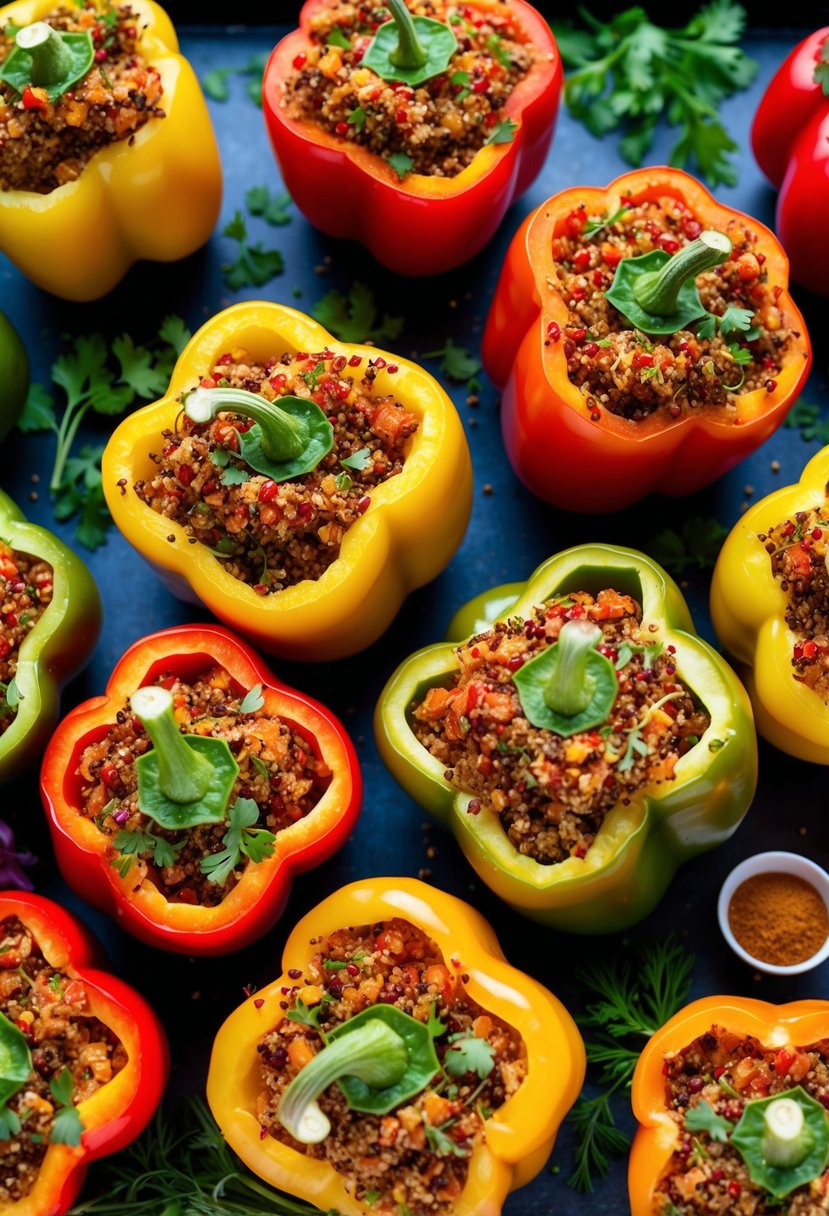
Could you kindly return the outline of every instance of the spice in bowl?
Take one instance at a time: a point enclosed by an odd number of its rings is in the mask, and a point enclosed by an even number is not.
[[[794,873],[779,871],[766,871],[749,876],[734,891],[728,905],[728,923],[737,943],[754,959],[775,966],[792,966],[812,958],[823,946],[829,934],[829,915],[824,899],[812,883]]]

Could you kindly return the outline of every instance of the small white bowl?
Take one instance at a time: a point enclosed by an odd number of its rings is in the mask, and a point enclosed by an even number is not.
[[[795,875],[810,883],[822,897],[829,914],[829,874],[817,864],[798,854],[782,851],[770,851],[751,856],[735,867],[727,877],[720,891],[717,910],[720,928],[726,941],[736,955],[755,969],[774,975],[785,976],[803,973],[823,963],[829,956],[829,935],[819,950],[809,958],[791,965],[778,965],[767,963],[749,954],[737,941],[730,927],[728,915],[729,906],[735,890],[747,879],[762,873],[787,873]]]

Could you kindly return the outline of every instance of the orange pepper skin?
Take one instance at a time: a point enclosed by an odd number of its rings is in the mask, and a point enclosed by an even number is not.
[[[452,178],[410,173],[401,180],[384,159],[353,141],[326,131],[311,121],[297,121],[287,116],[283,103],[294,57],[309,49],[311,19],[331,5],[331,0],[308,0],[300,12],[300,27],[277,44],[264,73],[263,106],[269,134],[285,185],[302,214],[316,227],[331,236],[360,240],[380,262],[401,275],[435,275],[466,262],[488,243],[512,203],[529,187],[542,168],[553,135],[563,76],[560,56],[548,23],[524,0],[509,0],[527,40],[539,50],[539,58],[510,95],[500,113],[519,125],[510,143],[484,145],[465,169]],[[470,0],[469,9],[493,7],[480,0]]]
[[[712,580],[710,604],[712,620],[717,637],[734,659],[752,702],[758,732],[772,744],[795,757],[815,763],[829,765],[829,708],[818,693],[793,677],[792,652],[797,636],[785,623],[787,596],[772,571],[770,557],[758,537],[798,512],[824,504],[829,473],[829,447],[825,447],[808,462],[797,484],[781,488],[754,504],[735,524],[719,555]]]
[[[217,315],[199,330],[179,357],[165,398],[126,417],[111,436],[102,460],[104,492],[117,527],[181,599],[202,601],[223,622],[249,637],[259,649],[293,659],[323,661],[351,655],[376,641],[395,618],[407,593],[436,577],[453,556],[465,533],[472,500],[471,462],[463,427],[451,400],[433,377],[412,362],[374,347],[343,344],[305,314],[276,303],[240,303]],[[346,531],[339,556],[319,579],[305,581],[264,597],[226,571],[204,544],[189,545],[184,528],[154,511],[133,492],[134,483],[157,469],[149,454],[157,450],[162,430],[175,427],[181,393],[194,388],[223,353],[240,346],[262,360],[285,351],[333,351],[367,361],[381,356],[398,366],[398,372],[378,371],[375,383],[378,394],[390,394],[418,418],[419,428],[411,439],[403,471],[372,490],[370,508]]]
[[[0,891],[0,918],[17,917],[28,927],[50,964],[84,985],[91,1013],[114,1032],[127,1050],[128,1060],[122,1071],[77,1107],[85,1129],[79,1146],[49,1145],[35,1183],[28,1195],[14,1203],[0,1203],[0,1216],[64,1216],[78,1195],[90,1163],[125,1147],[146,1127],[162,1098],[170,1068],[165,1034],[153,1010],[133,988],[114,976],[96,968],[96,948],[90,935],[75,918],[52,900],[29,892]]]
[[[767,439],[782,422],[807,378],[811,363],[811,351],[803,319],[787,291],[788,261],[778,241],[765,226],[751,219],[770,284],[783,288],[778,301],[785,325],[798,333],[772,392],[763,387],[737,398],[736,420],[725,422],[704,411],[666,420],[662,409],[635,423],[601,409],[599,421],[592,421],[585,397],[569,379],[563,340],[547,341],[547,325],[554,320],[564,330],[569,315],[565,300],[547,281],[554,272],[552,242],[572,210],[584,202],[589,216],[614,212],[622,198],[631,198],[635,204],[667,197],[683,202],[705,226],[726,231],[748,218],[716,201],[696,180],[679,170],[655,167],[636,171],[617,178],[605,189],[578,187],[561,192],[535,210],[522,224],[509,248],[485,328],[482,350],[485,369],[502,392],[501,420],[506,452],[517,475],[534,494],[560,508],[585,512],[608,512],[621,509],[654,492],[677,496],[691,494],[722,475]]]
[[[829,1001],[807,1000],[778,1005],[748,998],[725,996],[711,996],[693,1002],[677,1013],[649,1040],[638,1061],[632,1083],[632,1102],[634,1114],[639,1124],[630,1156],[628,1180],[631,1216],[654,1216],[656,1189],[666,1171],[679,1138],[677,1125],[668,1114],[662,1068],[665,1055],[680,1052],[715,1023],[740,1034],[756,1036],[764,1046],[771,1048],[812,1043],[829,1035]]]
[[[468,1181],[452,1210],[454,1216],[498,1216],[508,1192],[530,1181],[543,1166],[553,1145],[558,1128],[581,1089],[585,1068],[585,1050],[574,1021],[556,998],[533,979],[508,965],[490,925],[467,903],[410,878],[373,878],[350,884],[328,897],[299,922],[288,939],[283,956],[283,976],[260,989],[233,1012],[220,1029],[214,1043],[207,1085],[208,1102],[226,1140],[247,1165],[265,1181],[324,1210],[335,1209],[343,1216],[371,1216],[371,1205],[357,1200],[347,1178],[324,1161],[314,1159],[268,1136],[261,1138],[257,1116],[258,1076],[256,1046],[261,1037],[284,1017],[284,989],[295,983],[290,972],[304,969],[315,953],[315,942],[339,929],[401,917],[419,928],[435,942],[454,973],[469,975],[464,990],[487,1011],[492,1012],[520,1032],[527,1051],[528,1073],[518,1090],[486,1122],[486,1138],[476,1140],[470,1157]]]
[[[164,119],[150,119],[135,135],[133,146],[125,139],[96,152],[77,179],[46,194],[17,190],[0,192],[0,249],[34,284],[64,299],[83,302],[98,299],[113,289],[138,259],[166,262],[179,260],[204,245],[214,229],[221,204],[222,181],[219,154],[204,97],[190,63],[178,53],[178,41],[170,18],[154,0],[134,0],[133,5],[144,28],[140,47],[148,62],[162,74]],[[56,8],[55,0],[22,0],[0,9],[0,23],[29,24]]]
[[[150,945],[186,955],[216,955],[239,949],[253,942],[274,925],[285,908],[294,874],[315,867],[345,843],[358,817],[362,791],[359,763],[349,737],[334,715],[318,703],[281,683],[248,647],[223,628],[213,625],[190,625],[161,631],[135,642],[116,665],[104,694],[77,706],[58,727],[44,757],[41,775],[41,792],[58,864],[67,882],[86,900],[118,920],[125,930]],[[246,869],[242,878],[221,903],[213,907],[168,901],[148,876],[136,885],[134,863],[123,878],[110,863],[114,856],[108,837],[80,812],[80,777],[75,773],[83,747],[104,737],[116,713],[131,693],[163,671],[191,678],[214,663],[227,669],[235,686],[246,691],[260,683],[267,713],[291,722],[331,770],[331,781],[310,813],[277,834],[273,855]]]

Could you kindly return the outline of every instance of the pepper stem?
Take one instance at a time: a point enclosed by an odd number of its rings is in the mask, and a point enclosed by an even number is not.
[[[290,414],[277,405],[256,394],[243,389],[228,387],[194,389],[183,398],[185,414],[194,422],[203,423],[211,421],[220,410],[227,409],[259,424],[262,450],[268,458],[276,462],[283,462],[296,459],[306,451],[310,436],[309,428],[301,418]]]
[[[670,316],[677,310],[679,293],[685,282],[726,260],[732,249],[732,242],[726,235],[715,230],[706,230],[701,235],[670,258],[660,270],[638,275],[633,286],[633,295],[637,304],[649,314],[657,316]]]
[[[396,24],[398,33],[398,47],[389,54],[390,61],[398,68],[411,70],[423,67],[428,57],[418,38],[412,17],[404,0],[385,0],[386,7],[389,9]]]
[[[278,1110],[278,1119],[294,1139],[305,1144],[319,1143],[327,1137],[331,1129],[329,1120],[315,1100],[339,1077],[352,1076],[373,1087],[384,1088],[395,1084],[403,1075],[408,1065],[408,1051],[404,1039],[379,1018],[373,1018],[329,1043],[301,1070],[284,1091]]]
[[[15,39],[16,46],[31,57],[31,84],[38,87],[61,84],[73,67],[71,53],[58,32],[42,20],[19,29]]]
[[[779,1168],[788,1168],[797,1166],[808,1156],[814,1142],[809,1130],[805,1127],[803,1111],[799,1104],[790,1098],[781,1097],[768,1105],[764,1117],[764,1131],[762,1143],[762,1156],[767,1164]]]
[[[593,693],[592,682],[587,672],[588,656],[602,636],[602,630],[596,625],[587,621],[567,621],[561,629],[558,640],[557,662],[544,691],[544,702],[549,708],[565,717],[572,717],[586,709],[590,702]]]
[[[180,732],[174,716],[172,695],[168,690],[158,686],[150,686],[135,690],[130,699],[132,709],[146,730],[153,744],[158,766],[158,787],[166,798],[177,803],[195,803],[203,798],[213,783],[214,769],[207,757],[191,748]]]

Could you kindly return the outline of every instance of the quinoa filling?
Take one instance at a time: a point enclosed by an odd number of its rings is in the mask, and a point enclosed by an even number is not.
[[[829,701],[829,575],[826,564],[829,529],[829,504],[797,513],[794,517],[777,523],[767,534],[759,534],[758,538],[770,556],[772,572],[787,597],[785,619],[787,626],[797,637],[792,653],[793,678],[815,691],[825,701]]]
[[[48,563],[34,556],[13,550],[9,544],[0,539],[0,737],[15,721],[19,700],[15,680],[20,646],[26,637],[37,624],[53,597],[53,571]]]
[[[418,928],[397,917],[387,922],[341,929],[323,941],[305,971],[288,972],[295,984],[284,989],[286,1017],[258,1043],[262,1085],[258,1114],[264,1132],[306,1154],[324,1160],[354,1183],[354,1198],[389,1216],[407,1210],[414,1216],[450,1212],[464,1186],[473,1145],[485,1135],[485,1122],[518,1088],[526,1074],[526,1054],[519,1033],[484,1010],[464,992],[468,976],[452,973],[435,944]],[[326,1033],[361,1011],[377,1004],[393,1005],[425,1024],[433,1013],[445,1023],[445,1030],[433,1040],[443,1070],[416,1098],[383,1116],[352,1111],[337,1084],[328,1087],[318,1101],[330,1121],[333,1132],[318,1144],[302,1144],[292,1139],[277,1117],[280,1098],[293,1078],[320,1050],[323,1041],[307,1011],[311,1010]]]
[[[149,879],[170,902],[217,906],[243,877],[246,867],[257,863],[247,840],[257,840],[272,845],[276,834],[307,815],[315,807],[332,774],[298,731],[262,709],[261,689],[256,688],[246,693],[236,687],[225,669],[215,665],[189,682],[173,674],[159,675],[153,682],[171,691],[176,721],[182,733],[226,740],[239,768],[228,806],[243,798],[256,806],[257,817],[242,831],[240,845],[233,847],[227,820],[172,831],[162,827],[139,809],[135,760],[152,747],[140,720],[131,713],[129,701],[119,712],[104,738],[83,748],[77,771],[80,778],[80,810],[107,839],[112,864],[124,878],[130,876],[136,889]]]
[[[446,686],[432,687],[413,709],[412,728],[419,742],[446,767],[445,777],[453,786],[472,796],[467,813],[495,812],[516,850],[546,866],[587,854],[607,813],[618,804],[627,805],[643,786],[673,780],[676,761],[698,742],[711,720],[677,676],[673,646],[663,647],[643,624],[641,609],[631,597],[606,588],[595,597],[581,590],[536,607],[528,619],[512,618],[456,647],[459,669]],[[599,625],[604,636],[597,650],[615,665],[619,689],[605,725],[566,738],[529,723],[512,677],[529,660],[555,643],[566,621],[587,620]]]
[[[151,118],[163,118],[165,113],[158,105],[163,90],[158,71],[141,55],[138,16],[129,4],[81,4],[79,8],[61,5],[41,18],[55,30],[72,33],[90,32],[95,50],[93,65],[85,76],[54,101],[50,101],[46,88],[28,86],[20,96],[8,83],[0,82],[0,190],[21,190],[46,194],[78,178],[95,152],[123,139],[132,143],[136,132]],[[14,48],[14,27],[6,26],[0,33],[0,66]]]
[[[340,0],[317,13],[310,22],[311,45],[293,59],[293,72],[287,79],[282,104],[291,120],[312,122],[347,141],[363,147],[390,162],[401,177],[407,172],[452,178],[466,167],[485,143],[510,135],[509,124],[503,121],[503,108],[516,84],[526,76],[536,58],[506,0],[488,4],[453,4],[438,0],[414,0],[407,4],[412,16],[431,18],[448,25],[459,44],[445,71],[417,86],[384,80],[361,62],[378,28],[391,17],[382,4]]]
[[[682,1051],[667,1057],[663,1067],[667,1109],[678,1127],[679,1142],[656,1192],[655,1216],[722,1216],[736,1212],[761,1216],[766,1213],[782,1216],[809,1216],[829,1210],[829,1172],[791,1191],[781,1202],[751,1180],[745,1160],[728,1139],[718,1139],[697,1124],[706,1121],[706,1103],[713,1113],[735,1125],[742,1115],[748,1100],[782,1094],[798,1085],[824,1106],[829,1108],[829,1039],[805,1047],[785,1046],[767,1049],[754,1036],[742,1036],[716,1024]],[[697,1111],[690,1129],[686,1126],[691,1111]]]
[[[672,419],[690,411],[718,409],[725,418],[735,418],[737,398],[762,388],[772,394],[795,332],[785,328],[778,300],[783,288],[769,284],[764,253],[754,251],[759,236],[735,218],[724,229],[734,245],[727,261],[695,279],[704,308],[721,318],[730,307],[751,312],[750,327],[704,337],[689,329],[651,338],[634,328],[605,298],[621,260],[660,250],[672,255],[700,236],[704,226],[685,204],[669,196],[655,202],[625,203],[614,215],[594,217],[582,203],[567,216],[553,240],[554,275],[549,281],[567,304],[568,318],[564,328],[552,321],[547,331],[547,343],[563,341],[570,381],[579,388],[597,422],[603,410],[637,423],[660,408]]]
[[[0,1010],[23,1034],[31,1053],[32,1069],[28,1078],[6,1104],[5,1112],[13,1112],[20,1124],[19,1131],[0,1141],[0,1203],[11,1204],[23,1199],[33,1189],[62,1105],[52,1086],[57,1085],[61,1093],[71,1094],[72,1109],[89,1098],[119,1072],[127,1062],[127,1053],[112,1031],[91,1014],[84,984],[49,963],[29,929],[16,917],[7,917],[0,922]]]
[[[136,482],[135,493],[155,511],[182,525],[190,542],[208,545],[228,573],[250,585],[262,597],[308,579],[317,580],[338,556],[345,531],[371,507],[371,491],[403,469],[409,437],[418,429],[418,419],[391,396],[373,394],[373,383],[380,369],[394,375],[398,368],[381,357],[365,360],[357,354],[348,359],[329,350],[316,353],[286,353],[262,363],[253,361],[247,351],[237,349],[222,356],[200,384],[207,389],[232,385],[277,402],[282,395],[308,398],[321,408],[333,426],[334,446],[311,473],[279,483],[250,469],[239,456],[239,433],[249,430],[250,420],[222,411],[211,423],[197,423],[181,414],[174,431],[164,431],[162,454],[152,456],[159,468],[154,477]]]

